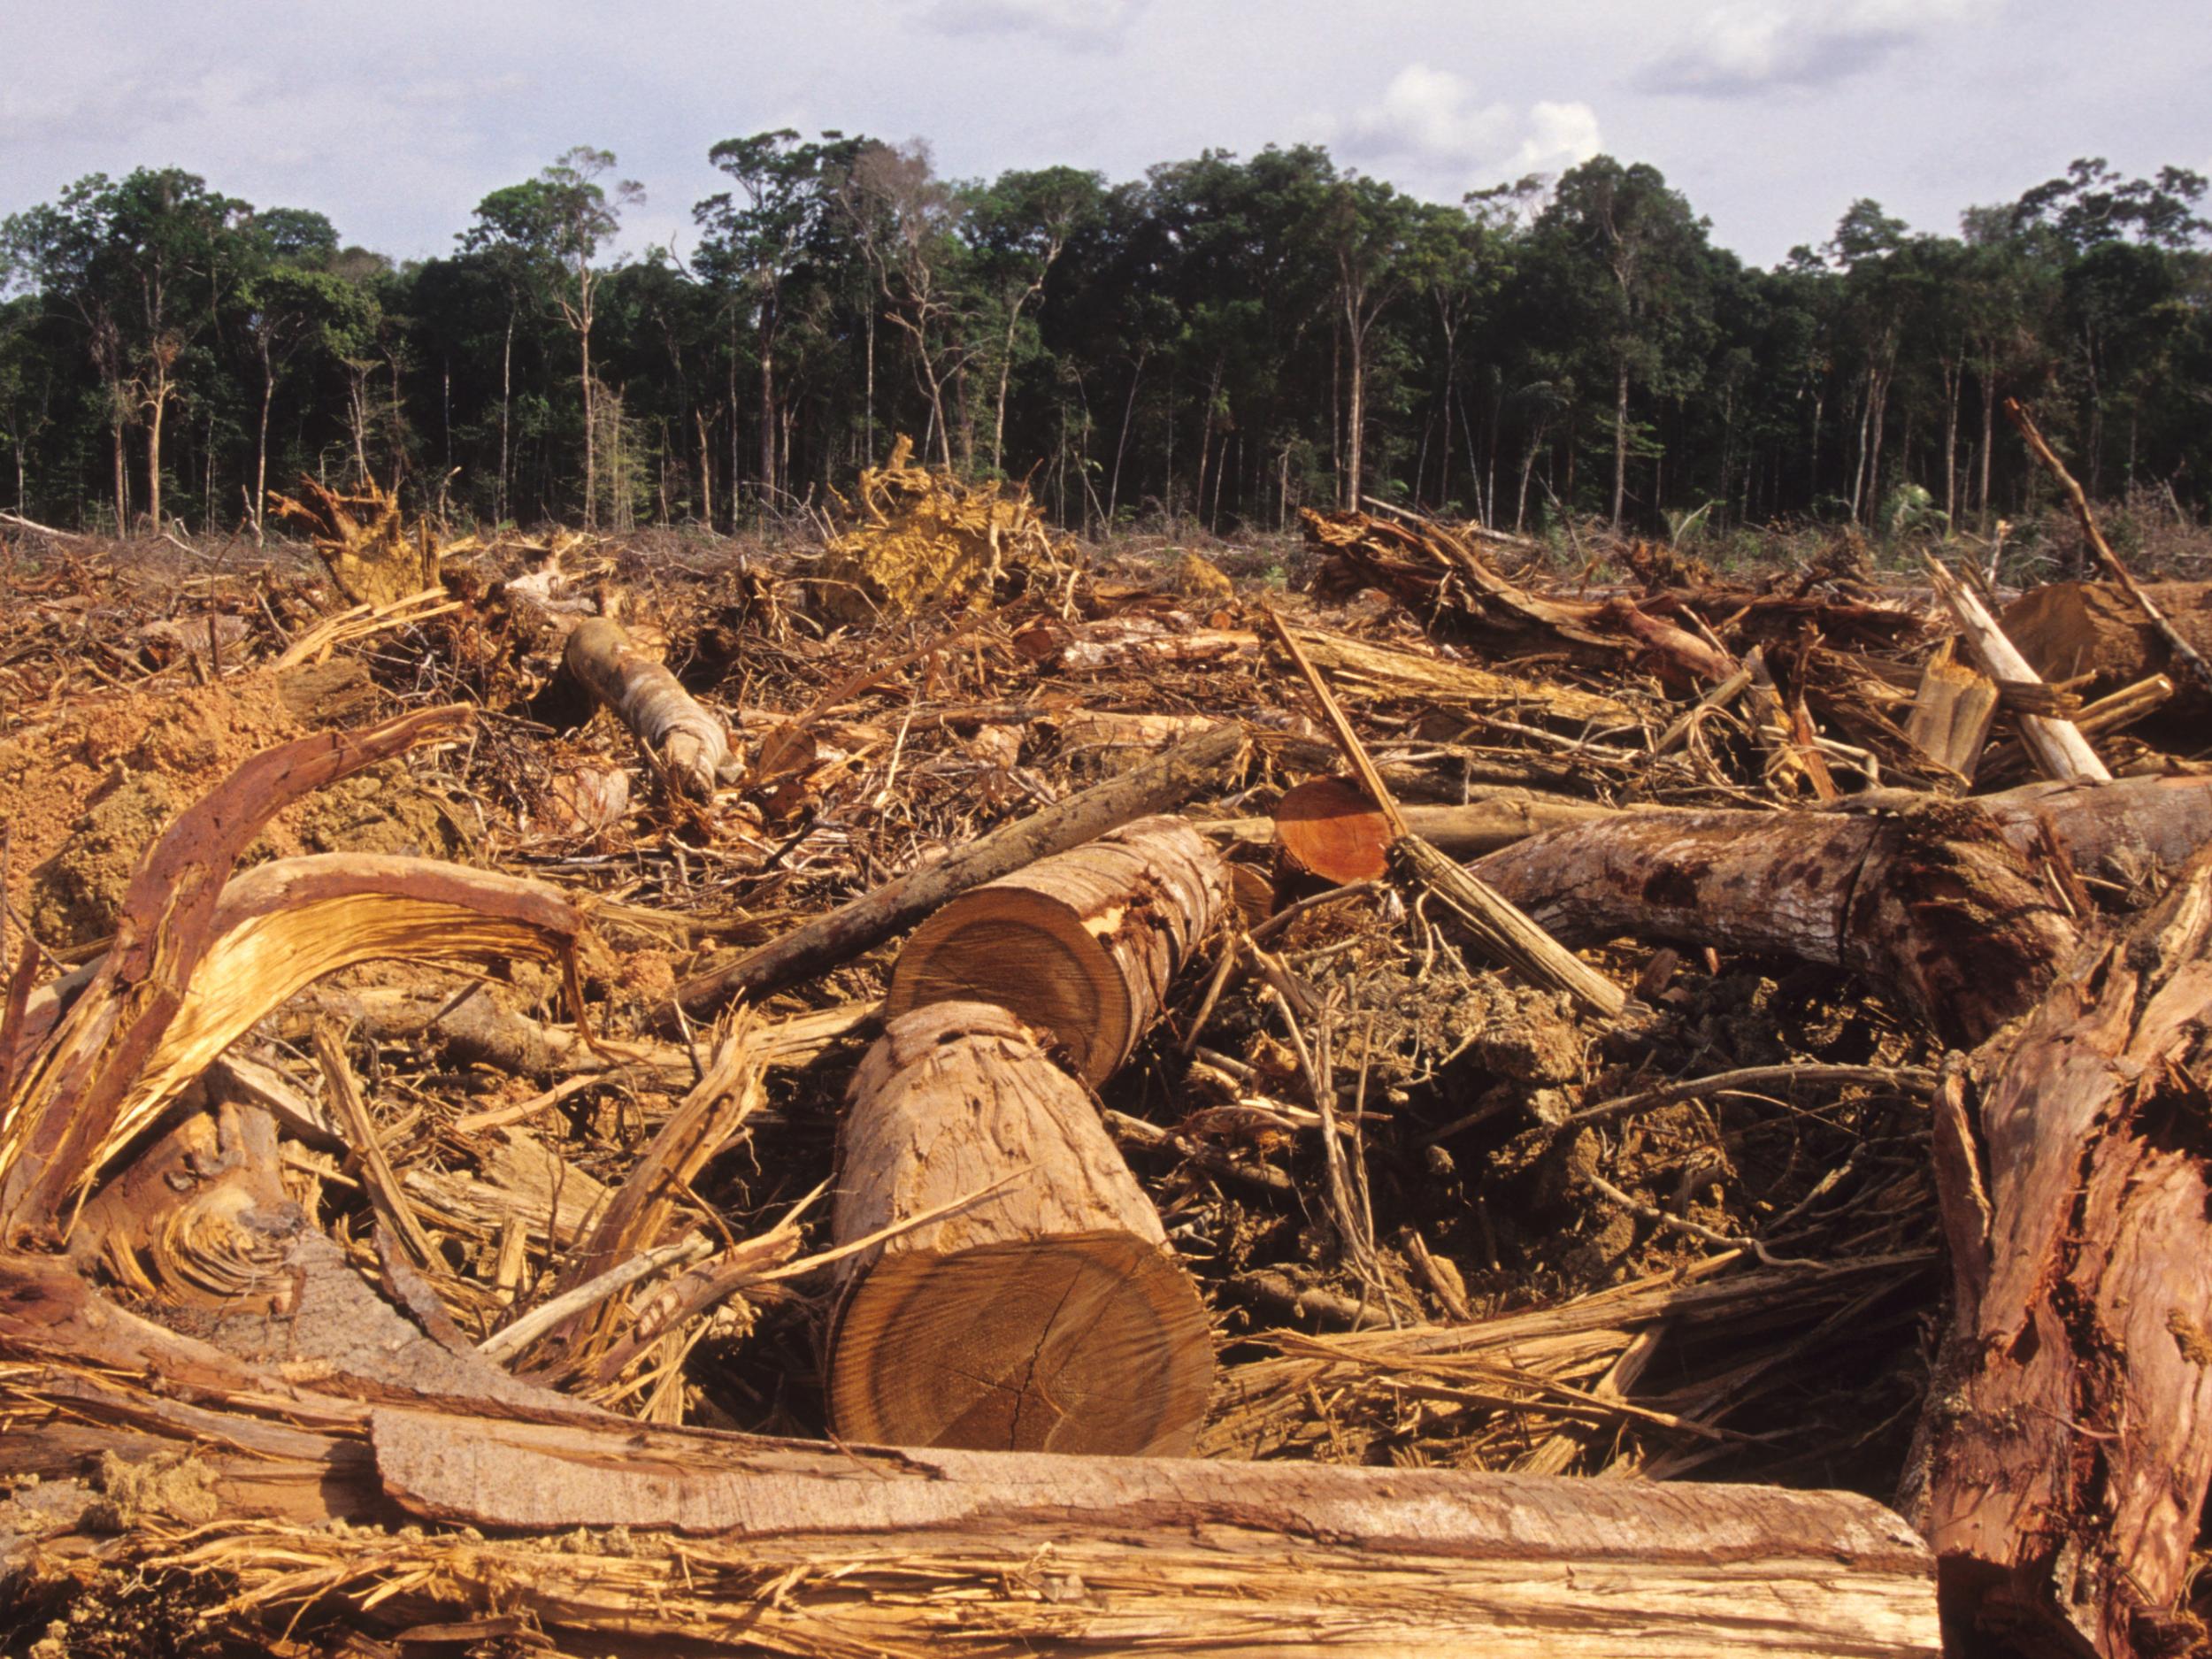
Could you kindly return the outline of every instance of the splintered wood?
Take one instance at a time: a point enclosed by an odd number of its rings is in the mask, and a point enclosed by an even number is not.
[[[2112,583],[1999,599],[1850,538],[1745,580],[1713,575],[1680,548],[1581,537],[1571,575],[1542,544],[1395,509],[1303,516],[1305,543],[1072,545],[1017,487],[953,480],[899,449],[824,526],[826,547],[637,534],[443,537],[373,485],[278,503],[314,541],[258,563],[4,528],[0,837],[0,1598],[92,1653],[173,1636],[234,1652],[485,1650],[1015,1654],[1933,1655],[1996,1650],[2147,1659],[2203,1645],[2212,1238],[2204,1179],[2212,803],[2189,655],[2205,592],[2104,564]]]

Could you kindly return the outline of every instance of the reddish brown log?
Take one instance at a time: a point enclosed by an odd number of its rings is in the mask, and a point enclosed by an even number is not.
[[[2183,1608],[2212,1465],[2212,863],[2200,862],[2125,940],[2093,950],[2072,967],[1992,1071],[1975,1123],[1962,1090],[1939,1095],[1937,1170],[1956,1286],[1956,1314],[1923,1427],[1931,1447],[1927,1530],[1939,1552],[1947,1624],[1958,1650],[2124,1658],[2203,1651],[2211,1633]]]
[[[945,1000],[975,1000],[1010,1009],[1066,1051],[1083,1080],[1096,1085],[1120,1066],[1159,1013],[1171,976],[1225,911],[1229,875],[1217,852],[1181,819],[1151,817],[956,897],[916,931],[894,966],[885,1003],[887,1017]]]
[[[1205,1311],[1187,1275],[1170,1253],[1158,1217],[1104,1131],[1087,1093],[1048,1060],[1030,1032],[1002,1009],[971,1002],[939,1002],[894,1019],[855,1074],[843,1126],[834,1234],[846,1246],[895,1227],[907,1229],[849,1258],[831,1362],[831,1405],[841,1436],[876,1443],[1132,1455],[1187,1453],[1204,1412],[1213,1363]]]
[[[1394,837],[1385,816],[1363,791],[1348,780],[1326,777],[1295,787],[1282,795],[1274,810],[1274,837],[1288,865],[1297,872],[1318,877],[1338,885],[1380,879],[1387,871],[1387,849]]]
[[[1968,803],[1930,804],[1896,816],[1837,812],[1642,814],[1534,837],[1475,862],[1472,872],[1563,943],[1592,943],[1623,935],[1794,957],[1848,967],[1890,988],[1950,1041],[1976,1042],[2033,1006],[2078,941],[2075,927],[2052,903],[1987,817]]]

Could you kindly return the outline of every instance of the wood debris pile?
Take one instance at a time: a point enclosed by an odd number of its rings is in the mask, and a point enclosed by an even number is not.
[[[0,1631],[67,1651],[1014,1653],[1149,1649],[1729,1653],[2181,1652],[2205,1638],[2193,1585],[2211,1459],[2212,784],[2200,727],[2158,724],[2195,670],[2160,628],[2124,659],[2082,611],[2076,678],[2039,676],[1969,572],[1878,579],[1851,555],[1750,582],[1627,547],[1615,587],[1538,576],[1528,549],[1404,515],[1309,515],[1323,576],[1310,594],[1225,587],[1167,558],[1072,557],[1011,495],[954,495],[899,451],[826,556],[634,538],[452,544],[380,520],[426,564],[372,591],[341,557],[121,547],[25,533],[0,553]],[[342,828],[419,802],[437,834]],[[2201,595],[2154,585],[2171,619]]]
[[[818,602],[829,616],[850,623],[902,618],[942,604],[987,602],[1002,583],[1070,573],[1072,552],[1067,539],[1048,528],[1024,488],[1006,488],[995,480],[972,485],[911,461],[911,439],[901,436],[885,465],[862,472],[849,526],[830,539],[819,568]]]

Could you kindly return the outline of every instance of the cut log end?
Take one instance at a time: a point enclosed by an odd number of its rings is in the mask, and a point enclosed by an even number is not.
[[[1010,1010],[1032,1027],[1048,1032],[1083,1080],[1095,1086],[1122,1064],[1156,1015],[1171,978],[1228,906],[1227,866],[1191,826],[1178,819],[1151,817],[956,897],[917,930],[893,968],[885,1006],[887,1018],[941,1002],[977,1002]]]
[[[1292,869],[1340,885],[1381,879],[1387,872],[1387,849],[1394,836],[1384,813],[1356,785],[1345,779],[1325,778],[1302,784],[1284,794],[1273,814],[1278,844]]]
[[[1126,1232],[1099,1231],[984,1245],[947,1255],[910,1252],[887,1256],[862,1280],[843,1308],[833,1343],[832,1412],[841,1437],[880,1444],[1100,1455],[1179,1455],[1188,1454],[1204,1410],[1212,1367],[1206,1313],[1185,1271],[1159,1248]]]
[[[1188,1452],[1204,1413],[1213,1363],[1208,1320],[1195,1287],[1169,1248],[1158,1217],[1108,1136],[1086,1091],[1045,1056],[1025,1025],[1002,1008],[960,1002],[933,1004],[894,1019],[853,1076],[851,1103],[841,1129],[841,1176],[833,1223],[839,1242],[854,1246],[887,1229],[890,1237],[852,1256],[830,1352],[830,1405],[838,1432],[849,1439],[909,1447],[1163,1455]]]
[[[1048,1033],[1086,1080],[1096,1081],[1110,1071],[1131,1042],[1141,1011],[1133,1007],[1129,987],[1099,938],[1067,904],[1028,888],[995,884],[973,890],[941,911],[918,930],[895,964],[886,1001],[886,1018],[947,1001],[979,1001],[1014,1010],[1027,1025]]]

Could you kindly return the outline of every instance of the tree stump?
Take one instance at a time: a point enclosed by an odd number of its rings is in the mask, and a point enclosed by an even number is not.
[[[849,1257],[830,1359],[832,1417],[841,1438],[879,1444],[1173,1456],[1188,1452],[1204,1412],[1213,1365],[1206,1312],[1189,1278],[1168,1249],[1159,1218],[1107,1135],[1085,1090],[1048,1061],[1024,1024],[1002,1009],[973,1002],[936,1003],[895,1018],[856,1071],[843,1129],[833,1232],[841,1246],[971,1198],[972,1202]]]
[[[1095,1086],[1122,1064],[1157,1014],[1171,976],[1224,912],[1230,895],[1227,869],[1217,853],[1188,824],[1168,817],[1138,821],[964,894],[941,908],[916,931],[895,965],[886,1002],[887,1018],[944,1000],[974,1000],[1006,1008],[1058,1042],[1084,1081]]]

